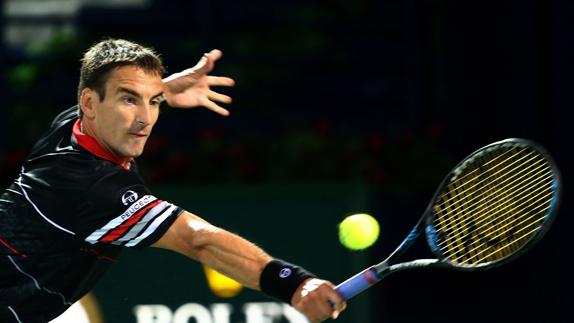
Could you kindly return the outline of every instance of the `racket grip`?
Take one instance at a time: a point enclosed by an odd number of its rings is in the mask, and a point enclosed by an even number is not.
[[[367,289],[376,283],[381,280],[381,279],[374,268],[371,267],[350,278],[338,285],[335,289],[346,301],[358,294]]]

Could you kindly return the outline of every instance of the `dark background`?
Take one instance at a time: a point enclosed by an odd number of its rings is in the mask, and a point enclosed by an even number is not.
[[[13,179],[32,144],[59,111],[74,105],[80,58],[85,48],[106,36],[121,37],[152,46],[161,54],[170,73],[194,65],[202,53],[218,47],[225,53],[213,74],[231,76],[238,82],[235,88],[221,90],[234,97],[230,118],[223,118],[205,109],[164,111],[139,166],[150,185],[219,183],[245,185],[273,182],[363,182],[372,187],[371,210],[387,227],[382,243],[369,252],[374,263],[396,245],[418,218],[442,177],[461,159],[484,144],[510,137],[528,138],[545,145],[554,156],[564,175],[564,190],[558,218],[546,237],[530,252],[512,264],[487,272],[474,274],[430,270],[407,272],[394,276],[372,291],[373,312],[385,322],[551,322],[567,322],[574,305],[570,272],[570,190],[572,153],[568,138],[573,100],[574,3],[566,1],[519,0],[497,1],[397,0],[311,1],[152,1],[148,9],[84,7],[73,20],[75,33],[56,32],[49,41],[23,49],[0,44],[0,182],[5,186]],[[390,199],[397,206],[392,215],[379,204]],[[11,21],[4,17],[0,28]]]

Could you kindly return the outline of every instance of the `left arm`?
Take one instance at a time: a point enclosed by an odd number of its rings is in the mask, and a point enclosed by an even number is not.
[[[190,108],[203,106],[221,115],[225,116],[229,116],[229,111],[216,103],[230,104],[232,100],[229,96],[213,91],[210,87],[217,86],[234,86],[235,81],[228,77],[209,76],[208,74],[213,70],[216,61],[221,58],[222,52],[218,50],[212,50],[211,52],[204,54],[198,63],[193,67],[171,75],[164,79],[163,78],[164,96],[169,106],[176,108]]]

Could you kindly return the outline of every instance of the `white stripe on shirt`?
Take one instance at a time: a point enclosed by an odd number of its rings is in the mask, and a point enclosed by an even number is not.
[[[24,188],[24,186],[30,187],[21,182],[21,177],[15,181],[18,185],[22,191],[26,200],[29,202],[39,215],[43,218],[49,223],[55,227],[63,231],[72,235],[75,235],[75,233],[59,225],[53,221],[43,214],[43,213],[34,203],[29,197],[27,193]]]
[[[121,242],[128,241],[136,237],[146,226],[149,223],[159,214],[168,208],[171,204],[167,202],[163,201],[161,203],[149,210],[147,214],[135,225],[128,231],[128,233],[116,241]]]
[[[22,323],[22,322],[19,318],[19,317],[15,311],[11,306],[6,307],[10,310],[16,319],[18,323]]]
[[[125,211],[119,216],[111,220],[105,225],[102,228],[98,229],[88,236],[85,240],[86,241],[93,244],[97,243],[99,239],[105,235],[105,234],[119,226],[140,210],[144,208],[151,203],[158,199],[151,195],[146,195],[141,198],[135,202]]]
[[[176,206],[172,205],[152,222],[150,226],[139,236],[126,244],[127,247],[131,247],[136,245],[153,233],[161,224],[167,217],[171,215],[176,208]]]

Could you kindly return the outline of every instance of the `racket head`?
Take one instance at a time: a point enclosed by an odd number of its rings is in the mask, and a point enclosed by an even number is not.
[[[560,198],[561,176],[552,157],[542,146],[526,139],[511,138],[490,144],[474,152],[458,164],[445,178],[430,203],[425,214],[425,231],[428,244],[442,264],[465,270],[474,270],[491,268],[505,263],[514,259],[535,244],[547,231],[554,219]]]

